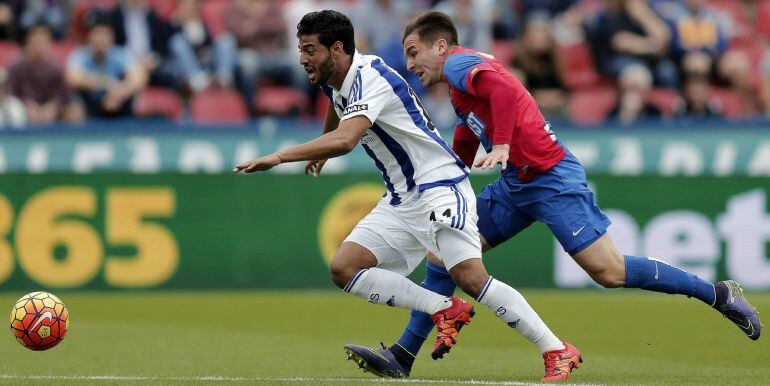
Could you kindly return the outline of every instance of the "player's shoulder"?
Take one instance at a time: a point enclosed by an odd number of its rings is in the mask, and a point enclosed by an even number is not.
[[[472,51],[461,51],[448,56],[444,63],[443,72],[444,77],[448,80],[450,84],[461,89],[465,89],[465,82],[468,75],[473,69],[480,65],[486,64],[486,62],[480,53]]]
[[[362,55],[362,60],[360,61],[357,75],[366,80],[373,81],[386,81],[384,77],[389,73],[393,71],[385,62],[383,59],[375,55]]]

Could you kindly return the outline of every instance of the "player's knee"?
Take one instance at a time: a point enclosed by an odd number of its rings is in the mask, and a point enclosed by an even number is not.
[[[489,276],[480,261],[467,260],[457,265],[450,270],[450,274],[457,285],[467,294],[475,298],[480,292],[482,288]]]
[[[617,288],[625,286],[625,269],[624,265],[612,264],[589,273],[595,282],[606,288]]]
[[[358,270],[357,268],[352,266],[341,259],[333,259],[330,265],[330,273],[332,281],[340,288],[344,288],[352,277],[353,277]]]

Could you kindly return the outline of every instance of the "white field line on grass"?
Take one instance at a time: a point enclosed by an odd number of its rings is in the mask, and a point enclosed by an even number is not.
[[[408,384],[412,383],[439,384],[513,386],[538,385],[538,383],[507,381],[465,380],[414,379],[391,379],[369,378],[345,378],[303,377],[239,377],[217,376],[175,377],[129,376],[107,375],[85,375],[81,376],[53,375],[28,375],[0,374],[0,380],[33,381],[135,381],[139,382],[146,381],[152,381],[203,382],[207,381],[216,382],[292,382],[300,383],[309,382],[350,383],[401,383]],[[590,384],[562,384],[562,386],[593,386]]]

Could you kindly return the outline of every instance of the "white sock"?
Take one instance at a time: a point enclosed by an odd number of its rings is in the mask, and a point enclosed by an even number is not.
[[[490,276],[476,299],[491,310],[511,327],[515,329],[523,336],[536,345],[541,353],[548,351],[564,349],[564,345],[552,332],[517,290]]]
[[[431,315],[452,305],[450,298],[428,290],[416,284],[407,278],[396,273],[381,268],[369,268],[358,272],[345,287],[344,291],[355,294],[372,303],[381,304],[420,311]]]

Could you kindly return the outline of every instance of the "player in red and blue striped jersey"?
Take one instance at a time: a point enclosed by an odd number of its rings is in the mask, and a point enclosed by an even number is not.
[[[545,223],[567,252],[598,283],[607,288],[627,287],[694,297],[714,308],[735,323],[752,340],[759,339],[761,326],[757,312],[742,295],[741,287],[732,280],[712,283],[656,259],[621,254],[606,233],[610,221],[595,203],[594,196],[588,186],[583,168],[565,146],[558,141],[533,98],[520,82],[490,55],[463,48],[458,45],[456,29],[448,15],[428,11],[406,27],[403,42],[408,69],[417,75],[426,87],[442,82],[449,83],[452,104],[459,118],[454,137],[453,149],[468,166],[473,162],[480,143],[488,153],[475,162],[477,167],[490,168],[502,164],[502,175],[477,195],[478,225],[485,251],[511,238],[537,220]],[[396,344],[380,350],[397,359],[395,364],[382,362],[372,355],[371,368],[384,368],[397,365],[403,374],[409,374],[414,358],[432,326],[427,315],[413,312],[407,328]],[[572,364],[573,348],[542,352],[546,365],[545,381],[567,380]],[[455,290],[451,278],[435,259],[430,259],[423,287],[450,295]]]

